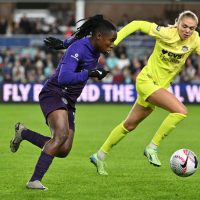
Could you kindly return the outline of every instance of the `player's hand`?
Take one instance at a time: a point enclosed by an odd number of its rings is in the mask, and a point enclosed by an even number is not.
[[[59,39],[52,37],[48,37],[44,39],[44,42],[47,47],[53,49],[57,50],[64,49],[65,49],[63,41]]]
[[[98,69],[93,69],[88,71],[88,76],[91,77],[95,77],[99,79],[97,80],[102,80],[110,71],[105,70],[102,68],[96,68]]]

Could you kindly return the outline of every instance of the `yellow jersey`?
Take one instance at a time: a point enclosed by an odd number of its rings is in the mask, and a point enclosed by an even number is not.
[[[157,25],[157,24],[144,21],[133,21],[127,25],[120,30],[117,35],[117,38],[114,43],[116,45],[127,36],[136,31],[140,31],[145,33],[155,38],[155,44],[154,49],[151,55],[148,60],[147,64],[140,73],[145,73],[149,77],[153,79],[153,81],[162,87],[167,88],[170,84],[170,83],[181,70],[187,59],[190,54],[194,52],[200,55],[200,38],[198,32],[194,31],[192,35],[186,40],[181,40],[180,36],[179,36],[177,28],[165,27]]]

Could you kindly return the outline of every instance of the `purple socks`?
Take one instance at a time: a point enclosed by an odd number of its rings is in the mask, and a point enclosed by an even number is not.
[[[49,140],[52,138],[46,136],[40,135],[41,134],[35,132],[28,129],[24,130],[23,130],[21,134],[22,139],[25,140],[26,140],[39,147],[39,148],[43,148],[44,144]]]
[[[42,151],[37,163],[35,167],[35,169],[33,174],[30,180],[30,181],[34,181],[37,180],[41,181],[41,179],[42,179],[44,175],[47,171],[52,162],[54,157],[50,155],[49,155]]]

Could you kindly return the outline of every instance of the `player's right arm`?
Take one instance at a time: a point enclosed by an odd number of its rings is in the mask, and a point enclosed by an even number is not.
[[[115,47],[116,46],[125,38],[131,34],[137,31],[140,31],[145,33],[148,34],[150,30],[152,23],[145,21],[133,21],[131,22],[122,28],[117,34],[117,38],[114,42]]]
[[[149,22],[145,21],[137,21],[137,20],[131,22],[122,28],[117,34],[117,38],[114,42],[114,45],[117,46],[120,42],[131,34],[137,31],[140,31],[155,38],[164,40],[169,38],[170,37],[174,37],[171,35],[175,34],[171,31],[172,29],[168,27],[166,27],[160,26],[154,23]]]

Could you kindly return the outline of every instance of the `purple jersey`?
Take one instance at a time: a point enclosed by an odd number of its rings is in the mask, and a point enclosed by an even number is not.
[[[94,50],[94,49],[89,38],[82,38],[82,39],[74,41],[68,48],[65,52],[54,74],[48,79],[43,88],[42,91],[49,90],[53,91],[60,96],[65,98],[70,106],[75,109],[75,104],[83,89],[87,82],[88,78],[88,70],[96,68],[97,66],[100,53]]]
[[[63,43],[63,44],[66,49],[73,43],[78,39],[75,39],[74,37],[70,37],[66,39],[65,39]]]

